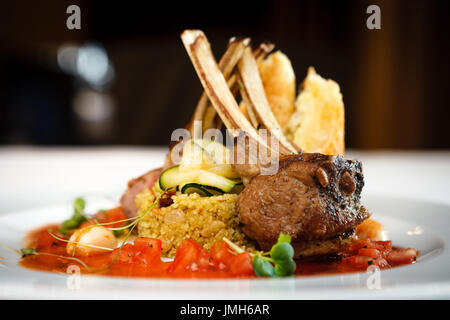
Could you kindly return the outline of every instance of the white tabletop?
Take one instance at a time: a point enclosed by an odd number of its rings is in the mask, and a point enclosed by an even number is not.
[[[125,188],[128,180],[162,164],[167,148],[150,147],[142,148],[125,147],[53,148],[19,147],[1,147],[0,152],[0,214],[25,209],[49,205],[65,203],[80,195],[100,195],[118,200]],[[450,151],[353,151],[348,152],[347,157],[360,159],[363,163],[366,185],[362,193],[397,196],[405,198],[412,198],[441,203],[450,204]]]

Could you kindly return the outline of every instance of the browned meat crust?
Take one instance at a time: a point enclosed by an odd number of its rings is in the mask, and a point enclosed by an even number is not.
[[[133,179],[128,182],[128,188],[122,196],[120,202],[124,212],[127,217],[131,217],[136,216],[138,210],[135,205],[135,201],[136,195],[143,191],[146,188],[152,187],[161,174],[162,170],[161,168],[157,168],[150,171],[137,178]]]
[[[341,235],[323,240],[316,240],[296,242],[293,245],[295,253],[296,258],[322,257],[343,252],[349,245],[353,243],[356,239],[355,233],[351,232],[349,233],[345,233]]]
[[[330,156],[314,153],[304,153],[295,155],[281,156],[279,171],[273,175],[258,175],[252,178],[239,197],[237,205],[240,220],[243,232],[252,239],[256,240],[263,250],[269,250],[277,240],[279,233],[288,233],[291,237],[297,256],[314,241],[320,242],[352,233],[353,229],[370,215],[366,209],[360,204],[360,194],[364,184],[361,163],[357,161],[346,160],[341,156]]]

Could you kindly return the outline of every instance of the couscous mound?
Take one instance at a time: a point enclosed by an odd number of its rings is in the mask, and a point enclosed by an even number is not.
[[[138,233],[139,237],[145,237],[156,238],[162,240],[162,254],[166,257],[174,257],[177,249],[183,239],[189,238],[199,243],[206,249],[210,249],[213,243],[221,240],[225,237],[246,250],[253,251],[255,247],[253,243],[240,231],[236,208],[237,194],[225,194],[218,196],[206,197],[202,197],[196,193],[191,194],[183,194],[172,196],[173,204],[167,207],[155,207],[144,216],[138,225]],[[138,215],[145,213],[155,200],[155,196],[150,190],[146,189],[136,197],[136,204],[139,209]]]

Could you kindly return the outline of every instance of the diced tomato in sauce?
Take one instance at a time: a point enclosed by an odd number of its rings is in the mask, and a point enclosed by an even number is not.
[[[49,229],[44,229],[39,232],[37,238],[35,249],[40,252],[65,253],[66,249],[66,242],[62,241],[56,238],[67,240],[69,238],[63,235],[55,228],[51,228]]]
[[[364,256],[372,258],[381,258],[381,252],[376,249],[375,249],[362,248],[358,250],[358,255],[360,256]]]
[[[230,273],[235,276],[245,276],[245,275],[249,276],[254,274],[253,270],[252,259],[251,255],[247,252],[243,252],[234,256],[230,259],[229,264]]]
[[[380,252],[383,253],[388,252],[392,250],[392,242],[390,241],[381,241],[363,240],[359,240],[361,241],[356,241],[352,244],[350,246],[347,250],[348,254],[357,254],[360,249],[376,249]]]
[[[415,262],[418,255],[418,253],[416,249],[409,248],[407,249],[399,249],[392,251],[388,254],[386,258],[388,262],[392,265],[401,265],[410,264]]]
[[[162,244],[161,240],[149,238],[136,238],[132,243],[128,243],[110,252],[82,258],[83,262],[93,269],[88,270],[82,266],[83,272],[96,272],[102,275],[137,277],[184,278],[237,278],[241,277],[250,278],[255,277],[252,264],[252,256],[246,251],[236,255],[225,241],[220,241],[213,244],[210,250],[203,249],[200,244],[191,239],[184,239],[179,246],[174,261],[165,262],[161,260]],[[418,252],[414,249],[405,249],[393,247],[391,241],[376,241],[364,240],[355,242],[346,249],[341,260],[322,262],[315,262],[297,261],[296,276],[356,272],[364,271],[372,265],[384,269],[401,265],[415,263]],[[65,241],[58,240],[48,232],[47,227],[32,233],[34,248],[39,252],[51,253],[51,255],[38,254],[23,258],[21,264],[26,267],[34,269],[61,272],[65,272],[68,265],[76,263],[66,251],[67,242],[69,235],[63,235],[58,232],[58,227],[52,226],[51,233]],[[114,222],[126,219],[120,207],[100,213],[95,217],[99,223],[111,223],[110,227],[117,227],[123,225],[123,221],[115,223]]]
[[[365,240],[361,241],[357,241],[350,246],[348,250],[347,257],[343,258],[342,262],[350,265],[354,267],[363,269],[373,265],[377,266],[383,269],[389,268],[395,266],[414,263],[416,260],[418,253],[416,249],[405,249],[395,248],[393,249],[391,241],[378,241]]]
[[[111,262],[122,264],[137,264],[151,266],[155,266],[159,267],[161,260],[161,241],[157,239],[141,238],[137,238],[134,242],[134,244],[128,243],[124,245],[121,249],[119,248],[115,249],[111,254]]]
[[[201,248],[200,244],[199,244],[194,241],[190,239],[184,239],[181,243],[177,250],[177,253],[172,263],[168,269],[168,272],[171,273],[183,272],[193,268],[195,272],[197,268],[196,264],[200,256],[201,252]]]
[[[235,256],[232,252],[232,251],[229,245],[224,241],[220,241],[213,244],[210,250],[212,258],[213,258],[216,263],[220,265],[220,264],[225,265],[229,263],[231,259]]]
[[[118,208],[115,208],[99,212],[100,213],[96,214],[95,219],[101,224],[105,224],[106,227],[115,228],[123,226],[126,222],[122,221],[126,219],[126,217],[121,207],[116,207]]]

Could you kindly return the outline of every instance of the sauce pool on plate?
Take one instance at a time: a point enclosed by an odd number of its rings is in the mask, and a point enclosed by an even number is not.
[[[104,253],[82,256],[78,256],[76,252],[67,254],[67,242],[69,237],[58,233],[58,225],[49,225],[28,233],[27,242],[35,251],[30,254],[23,256],[19,263],[23,267],[35,270],[62,273],[66,273],[69,266],[75,265],[79,267],[82,274],[93,274],[103,276],[137,277],[148,278],[191,278],[206,279],[229,278],[255,278],[251,254],[245,251],[238,254],[233,253],[226,241],[216,242],[210,250],[202,249],[200,245],[191,239],[186,239],[179,245],[174,261],[161,261],[161,241],[157,239],[143,238],[136,238],[133,243],[127,243],[121,247]],[[299,277],[308,276],[338,274],[366,271],[371,265],[384,269],[415,263],[417,254],[416,249],[405,249],[398,247],[392,247],[391,241],[377,241],[363,240],[354,242],[343,254],[327,257],[315,261],[297,260],[296,265],[295,275]]]

